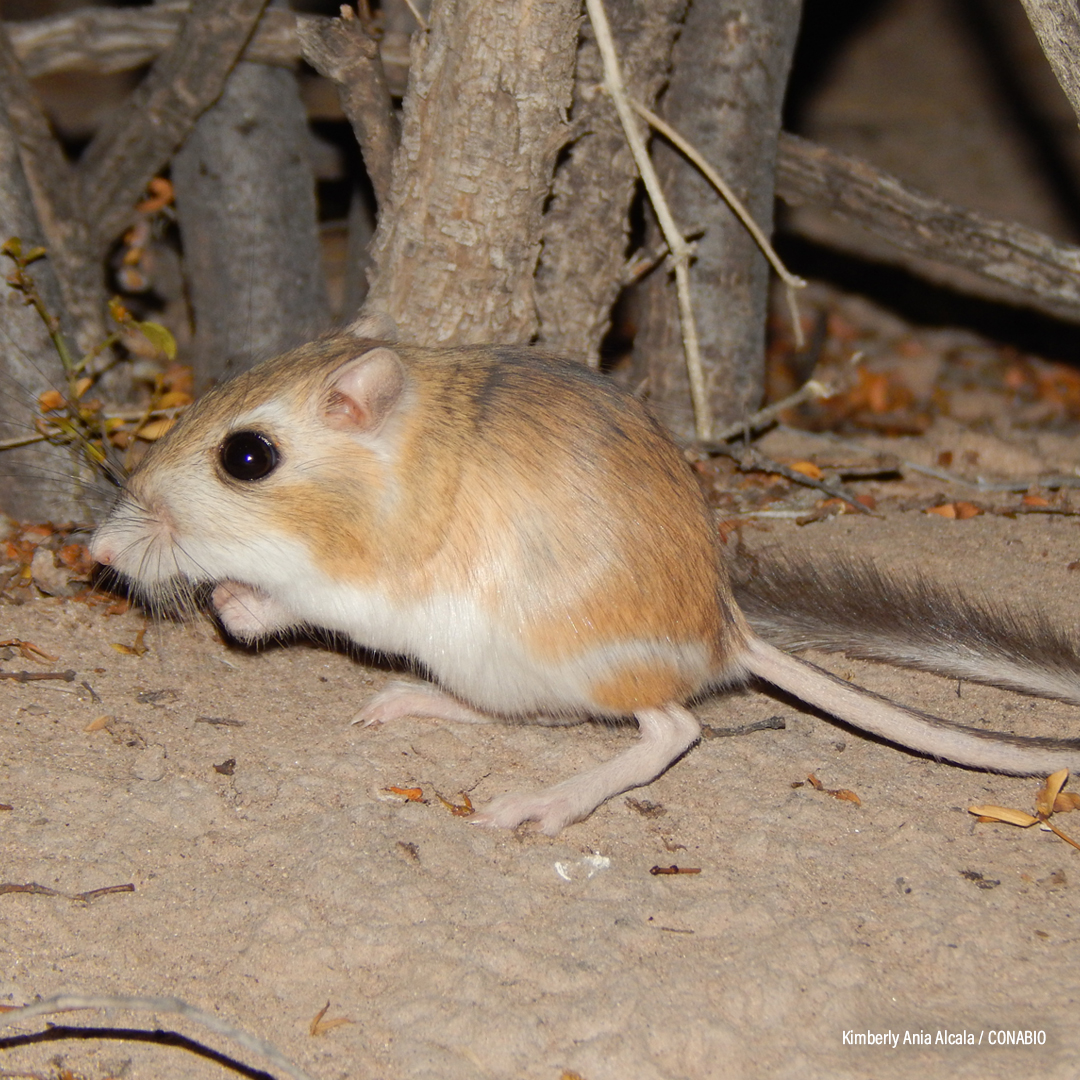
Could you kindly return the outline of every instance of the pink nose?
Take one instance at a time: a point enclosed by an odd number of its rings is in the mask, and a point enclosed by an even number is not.
[[[114,558],[114,553],[108,546],[99,536],[95,535],[92,539],[89,548],[90,554],[94,561],[103,565],[110,565]]]

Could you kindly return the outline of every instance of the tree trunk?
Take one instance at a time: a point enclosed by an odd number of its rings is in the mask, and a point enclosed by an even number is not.
[[[692,0],[683,31],[674,48],[672,80],[663,101],[663,117],[695,146],[727,181],[766,233],[772,229],[774,173],[782,103],[798,26],[799,0]],[[696,260],[691,269],[691,287],[713,424],[736,422],[759,405],[764,384],[764,338],[769,266],[751,238],[707,181],[671,148],[654,138],[655,158],[677,221],[684,231],[706,229],[696,244]],[[681,437],[694,437],[694,419],[684,361],[674,288],[665,272],[657,270],[642,287],[642,314],[635,345],[635,371],[647,381],[650,398],[660,417]]]
[[[365,310],[390,313],[407,338],[429,344],[460,344],[494,340],[528,342],[538,329],[533,285],[541,239],[541,219],[558,152],[568,136],[565,114],[570,102],[579,13],[579,0],[438,0],[432,5],[429,33],[414,35],[409,86],[404,103],[402,142],[395,156],[389,205],[381,211],[373,249],[374,275]]]
[[[629,212],[637,181],[637,170],[612,102],[597,89],[604,77],[591,25],[585,20],[578,50],[571,118],[574,131],[580,134],[556,174],[553,198],[544,216],[543,250],[535,284],[542,342],[563,354],[598,364],[600,344],[610,325],[612,308],[623,286],[630,227]],[[686,0],[607,0],[609,18],[629,93],[651,108],[667,78],[672,44],[686,7]]]
[[[219,100],[201,116],[173,162],[172,171],[190,295],[196,327],[193,355],[196,383],[203,387],[327,328],[329,308],[320,252],[314,177],[308,153],[309,133],[294,74],[287,70],[244,62],[235,67]]]
[[[4,346],[0,351],[0,392],[4,406],[0,410],[0,442],[34,436],[38,396],[47,389],[67,387],[62,365],[41,319],[18,291],[4,285],[0,295],[0,317]],[[0,452],[0,511],[14,518],[36,520],[79,520],[86,516],[78,501],[79,455],[67,449],[41,442]],[[30,190],[20,160],[17,141],[5,112],[0,115],[0,242],[19,236],[25,251],[44,242],[44,233],[34,213]],[[48,258],[32,264],[31,273],[50,312],[59,315],[64,309],[61,291]],[[12,265],[5,256],[2,277],[9,273]],[[62,320],[69,332],[72,325],[66,319]]]

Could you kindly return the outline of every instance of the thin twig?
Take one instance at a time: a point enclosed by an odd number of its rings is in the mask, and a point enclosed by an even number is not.
[[[0,680],[12,680],[16,682],[23,683],[34,681],[57,680],[68,682],[73,682],[77,674],[73,669],[63,672],[31,672],[27,671],[11,672],[0,671]]]
[[[860,502],[842,486],[823,481],[816,480],[804,474],[768,457],[752,446],[740,444],[735,445],[715,444],[714,453],[729,457],[735,462],[741,471],[757,471],[776,474],[796,484],[818,490],[851,506],[859,512],[874,516],[874,512],[868,507]]]
[[[727,183],[706,161],[693,145],[676,130],[645,106],[634,99],[628,99],[630,106],[646,121],[684,154],[716,189],[747,230],[784,284],[797,348],[803,348],[804,340],[795,291],[806,286],[806,281],[791,273],[782,262],[770,242],[741,201]]]
[[[1052,490],[1062,488],[1080,488],[1080,475],[1056,474],[1002,481],[979,478],[970,479],[939,467],[928,466],[906,459],[897,458],[898,469],[917,473],[947,483],[965,487],[985,493],[1023,492],[1034,486]],[[856,441],[827,432],[812,432],[780,425],[778,429],[807,439],[826,442],[856,452],[873,456],[879,452]]]
[[[652,270],[669,256],[670,252],[666,243],[661,241],[646,249],[640,249],[624,264],[620,277],[620,282],[623,287],[634,284]],[[694,242],[704,233],[701,228],[684,233],[684,238],[692,254],[694,250]]]
[[[127,224],[135,204],[151,178],[164,166],[192,129],[197,119],[220,95],[228,77],[258,23],[266,0],[235,0],[225,5],[214,0],[194,0],[169,48],[159,56],[148,74],[118,107],[110,113],[79,160],[76,169],[83,196],[85,217],[93,231],[92,240],[96,250],[103,252]]]
[[[426,21],[416,6],[413,0],[405,0],[405,4],[413,15],[421,31],[426,34],[428,31],[428,26]]]
[[[695,428],[698,438],[705,440],[711,438],[712,416],[705,385],[697,333],[690,297],[689,276],[690,249],[677,226],[666,200],[625,90],[613,39],[602,0],[586,0],[586,5],[593,27],[604,70],[604,88],[615,106],[626,138],[671,254],[675,275],[682,333],[695,420]]]
[[[285,1058],[283,1054],[265,1040],[247,1033],[210,1014],[201,1011],[174,997],[127,997],[121,996],[60,994],[53,997],[0,1016],[0,1028],[10,1026],[17,1021],[62,1012],[89,1009],[119,1009],[132,1011],[177,1014],[202,1025],[212,1031],[234,1041],[245,1049],[260,1055],[297,1080],[313,1080],[310,1076]]]
[[[0,452],[7,450],[21,448],[21,447],[49,440],[49,436],[43,435],[36,435],[17,438],[9,440],[0,441]]]
[[[735,437],[753,432],[771,423],[784,411],[797,406],[809,400],[820,400],[833,396],[836,391],[830,386],[815,379],[809,379],[800,389],[771,405],[764,407],[745,419],[731,424],[714,435],[712,440],[702,448],[710,451],[718,444]]]

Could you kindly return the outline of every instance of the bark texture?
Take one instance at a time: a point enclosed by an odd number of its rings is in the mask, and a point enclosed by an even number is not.
[[[1027,15],[1058,81],[1080,120],[1080,11],[1074,0],[1022,0]]]
[[[772,228],[774,171],[781,108],[798,26],[799,0],[692,0],[683,30],[674,48],[672,81],[662,103],[662,116],[693,144],[727,181],[768,235]],[[654,140],[655,156],[675,217],[685,231],[704,229],[691,270],[692,293],[713,424],[733,423],[758,406],[763,391],[765,319],[769,266],[747,232],[707,182],[671,148]],[[635,366],[639,377],[647,378],[650,397],[659,415],[679,436],[693,437],[694,426],[673,287],[663,271],[653,272],[642,290],[642,314],[635,345]]]
[[[542,208],[549,192],[557,154],[567,137],[566,111],[570,104],[579,12],[578,0],[438,0],[431,8],[429,33],[414,35],[409,88],[405,97],[402,141],[395,156],[388,208],[381,215],[373,247],[374,275],[365,310],[389,312],[409,339],[429,344],[462,344],[493,340],[528,342],[538,329],[533,283],[540,248]]]
[[[1080,249],[1017,223],[997,220],[979,212],[954,205],[916,189],[862,159],[844,155],[788,133],[781,134],[776,176],[776,194],[790,206],[810,205],[826,209],[888,241],[899,252],[894,260],[925,276],[931,275],[923,260],[972,272],[964,291],[1025,305],[1071,322],[1080,322]],[[903,258],[904,252],[916,257],[917,263]]]
[[[201,114],[219,97],[230,73],[259,20],[267,0],[236,0],[225,6],[214,0],[192,0],[191,8],[172,43],[121,106],[112,112],[78,162],[77,173],[80,191],[80,209],[90,234],[90,252],[100,259],[130,220],[132,209],[150,180],[169,160]]]
[[[103,337],[102,308],[104,297],[102,268],[89,257],[88,231],[78,205],[75,179],[6,34],[0,26],[0,110],[11,151],[17,155],[19,180],[4,195],[15,222],[33,223],[33,233],[49,251],[51,276],[55,274],[61,302],[53,311],[66,311],[78,347],[87,351]],[[25,198],[25,206],[15,211],[15,204]],[[17,230],[3,236],[3,240],[18,234]]]
[[[382,206],[389,193],[393,156],[400,134],[376,41],[366,31],[359,20],[346,5],[342,10],[350,14],[337,19],[297,21],[297,34],[307,61],[322,75],[336,83],[342,106],[362,152],[365,167],[378,203]]]
[[[308,153],[309,133],[295,78],[291,71],[248,63],[237,64],[219,100],[201,116],[172,165],[189,292],[194,310],[196,328],[193,361],[197,385],[204,386],[238,371],[255,359],[290,347],[306,336],[324,330],[329,321],[329,308],[319,245],[314,175]]]
[[[0,442],[21,439],[34,434],[38,395],[47,389],[66,387],[61,362],[37,313],[23,302],[23,295],[3,285],[0,300]],[[42,442],[0,452],[0,512],[21,520],[78,520],[83,516],[77,498],[78,457],[70,451]],[[18,235],[26,250],[45,241],[44,233],[34,214],[30,190],[21,163],[16,136],[6,113],[0,113],[0,242]],[[63,311],[61,291],[49,260],[42,260],[32,265],[31,272],[51,312]],[[12,267],[5,257],[0,270],[5,277]]]
[[[623,285],[630,229],[629,211],[637,180],[637,170],[612,103],[599,89],[604,74],[589,20],[583,23],[578,51],[571,118],[576,139],[556,175],[553,198],[544,215],[543,250],[536,281],[541,341],[564,354],[598,364],[601,341],[609,327],[612,307]],[[607,0],[607,10],[629,93],[651,108],[667,79],[672,44],[686,9],[686,0]]]

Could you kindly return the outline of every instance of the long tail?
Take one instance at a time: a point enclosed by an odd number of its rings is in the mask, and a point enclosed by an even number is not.
[[[1072,638],[1038,611],[1018,611],[992,601],[967,599],[954,587],[940,587],[919,573],[901,576],[879,568],[868,560],[829,556],[820,564],[794,558],[756,562],[741,559],[735,567],[733,587],[738,603],[755,632],[772,644],[787,650],[817,649],[903,666],[1080,705],[1080,647]]]
[[[808,662],[781,651],[761,639],[751,636],[744,661],[747,669],[760,678],[851,725],[922,754],[979,769],[1018,775],[1047,775],[1061,768],[1080,769],[1080,740],[1059,740],[1039,737],[1025,738],[963,726],[892,702],[872,692],[857,687]]]

